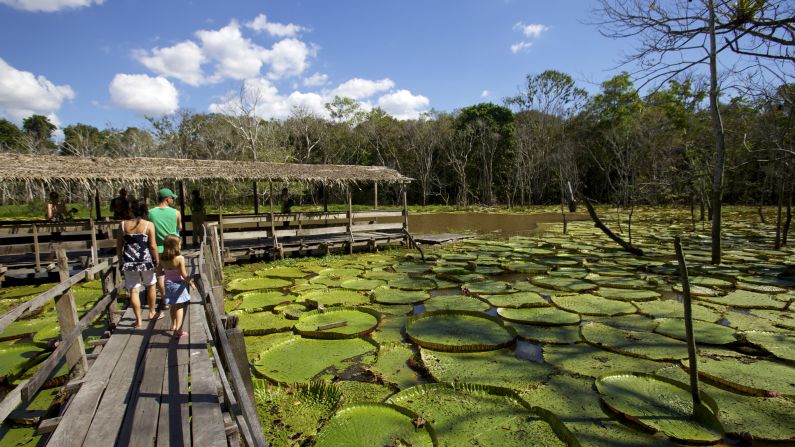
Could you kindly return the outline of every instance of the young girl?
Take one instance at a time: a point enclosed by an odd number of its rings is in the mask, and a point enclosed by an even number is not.
[[[150,320],[155,317],[155,302],[156,298],[155,287],[156,280],[154,275],[155,267],[158,261],[158,255],[155,240],[154,226],[148,221],[144,219],[148,212],[145,202],[136,202],[130,203],[130,213],[135,217],[131,219],[122,221],[117,238],[117,254],[125,281],[125,286],[128,290],[136,319],[135,328],[140,327],[142,323],[139,290],[141,286],[145,286]]]
[[[167,235],[163,242],[164,250],[160,257],[160,263],[158,267],[158,272],[165,276],[165,303],[169,305],[171,320],[171,329],[175,338],[181,338],[187,335],[187,332],[182,330],[185,303],[190,301],[189,289],[192,285],[185,266],[185,260],[180,251],[181,244],[181,240],[178,236],[172,235]]]

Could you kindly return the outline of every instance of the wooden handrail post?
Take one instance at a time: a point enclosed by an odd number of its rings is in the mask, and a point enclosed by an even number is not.
[[[352,199],[352,194],[350,190],[350,184],[346,188],[347,203],[348,207],[347,209],[348,225],[348,231],[350,239],[349,248],[349,253],[352,254],[353,252],[354,239],[353,234],[353,222]]]
[[[403,226],[403,230],[405,234],[409,234],[408,223],[408,218],[407,197],[407,193],[405,185],[401,185],[401,190],[403,206],[403,219],[404,217]],[[411,241],[407,236],[405,242],[407,248],[410,248]]]
[[[79,326],[79,321],[73,294],[70,287],[61,295],[55,298],[55,306],[59,323],[61,335],[65,336],[72,333],[75,328]],[[82,341],[73,344],[66,354],[66,358],[67,364],[75,376],[82,376],[87,370],[88,366],[84,346]],[[65,249],[59,248],[56,250],[60,281],[62,282],[69,279],[69,267]]]
[[[91,266],[94,266],[98,264],[98,246],[97,241],[96,226],[94,220],[89,219],[89,224],[91,235]],[[90,278],[86,280],[91,280]]]
[[[187,246],[187,239],[185,207],[185,191],[184,182],[180,180],[178,183],[179,196],[178,198],[180,210],[181,218],[181,228],[180,228],[183,246]]]
[[[38,232],[38,228],[36,224],[32,224],[33,241],[34,245],[35,266],[35,270],[37,273],[41,271],[41,255],[39,243]]]
[[[235,327],[235,328],[226,329],[226,333],[229,340],[234,360],[238,369],[241,373],[246,392],[250,400],[254,403],[254,391],[247,354],[243,333],[241,329]]]
[[[102,284],[103,296],[110,294],[113,289],[115,289],[116,281],[116,268],[111,264],[106,271],[102,273]],[[115,299],[110,302],[107,308],[108,320],[109,326],[111,327],[116,324],[117,304]]]

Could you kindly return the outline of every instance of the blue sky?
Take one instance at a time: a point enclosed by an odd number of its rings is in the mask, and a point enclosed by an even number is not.
[[[0,116],[18,123],[33,112],[46,115],[61,126],[82,122],[99,127],[147,126],[143,116],[167,114],[183,107],[197,112],[233,111],[242,84],[259,97],[257,113],[266,118],[285,118],[296,106],[324,115],[323,104],[336,95],[354,97],[365,109],[378,106],[402,120],[431,109],[448,111],[485,101],[500,103],[504,97],[516,94],[526,75],[553,68],[572,75],[582,87],[594,92],[600,83],[614,75],[622,52],[630,50],[631,42],[602,38],[594,27],[584,24],[596,2],[577,0],[555,2],[522,0],[406,0],[389,2],[358,0],[227,1],[193,0],[0,0]]]

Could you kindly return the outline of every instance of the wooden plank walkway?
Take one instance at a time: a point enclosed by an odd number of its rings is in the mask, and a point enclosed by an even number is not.
[[[68,405],[57,428],[48,441],[48,446],[228,446],[221,399],[218,394],[221,387],[212,360],[209,355],[205,314],[198,294],[193,291],[191,304],[187,308],[183,329],[188,331],[188,336],[178,339],[171,337],[169,315],[157,321],[144,321],[143,328],[135,329],[132,308],[126,311],[113,334],[83,379],[81,388]]]

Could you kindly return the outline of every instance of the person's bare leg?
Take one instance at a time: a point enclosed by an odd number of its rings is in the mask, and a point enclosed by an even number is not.
[[[156,296],[155,285],[146,286],[146,295],[149,311],[149,320],[153,319],[155,315]]]
[[[160,304],[156,309],[153,305],[150,309],[150,318],[154,317],[153,313],[156,311],[159,312],[165,308],[165,291],[164,276],[157,276],[157,287],[160,293]]]
[[[133,308],[136,320],[135,327],[137,328],[142,325],[141,306],[139,295],[139,288],[135,288],[131,289],[127,289],[130,296],[130,303]]]
[[[173,322],[176,331],[181,331],[183,322],[184,310],[184,304],[176,304],[171,306],[175,318]]]
[[[172,331],[176,331],[178,330],[177,319],[177,311],[179,306],[177,305],[171,305],[169,308],[169,312],[171,320],[171,329]]]

